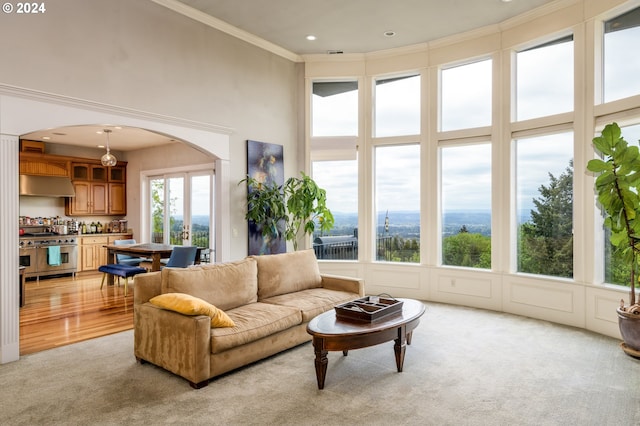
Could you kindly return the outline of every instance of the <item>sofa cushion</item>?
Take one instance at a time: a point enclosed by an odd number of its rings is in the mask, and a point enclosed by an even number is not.
[[[164,293],[150,299],[150,303],[164,309],[171,310],[186,315],[206,315],[211,317],[211,327],[234,327],[234,322],[229,318],[225,312],[211,304],[201,299],[187,294],[179,293]]]
[[[258,300],[260,300],[283,294],[295,292],[311,288],[321,287],[321,277],[315,253],[313,249],[310,249],[293,252],[273,255],[251,256],[257,261],[258,269]]]
[[[211,330],[211,353],[219,353],[232,348],[255,341],[292,327],[302,323],[300,309],[284,306],[257,302],[236,308],[227,312],[236,325],[232,328],[216,328]]]
[[[202,299],[226,311],[230,309],[257,301],[257,265],[255,259],[246,258],[239,261],[190,267],[185,269],[181,268],[163,268],[162,273],[162,280],[161,289],[162,293],[185,293]]]
[[[314,288],[293,293],[275,296],[261,301],[264,303],[270,303],[285,306],[294,307],[300,310],[302,314],[302,321],[307,322],[316,316],[322,313],[332,309],[339,304],[351,301],[359,297],[356,293],[320,288]]]

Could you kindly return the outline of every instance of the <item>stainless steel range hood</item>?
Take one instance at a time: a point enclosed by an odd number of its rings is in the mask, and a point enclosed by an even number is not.
[[[75,191],[70,179],[68,177],[52,176],[19,175],[19,194],[29,196],[54,197],[75,197]]]

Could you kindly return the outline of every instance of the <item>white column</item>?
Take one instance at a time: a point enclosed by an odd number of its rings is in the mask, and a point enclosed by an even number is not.
[[[19,238],[18,232],[19,200],[18,181],[19,177],[19,136],[0,134],[0,187],[2,191],[0,198],[0,235],[2,239],[0,246],[0,364],[11,362],[19,359]]]
[[[230,163],[228,160],[218,159],[215,162],[215,188],[214,193],[216,194],[214,219],[215,221],[215,262],[222,262],[230,260],[230,246],[231,234],[230,225],[231,221],[230,216]]]

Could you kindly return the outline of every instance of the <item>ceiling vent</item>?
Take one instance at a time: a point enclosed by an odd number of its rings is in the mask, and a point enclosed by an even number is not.
[[[332,55],[341,54],[345,53],[341,50],[329,50],[328,49],[327,54]]]

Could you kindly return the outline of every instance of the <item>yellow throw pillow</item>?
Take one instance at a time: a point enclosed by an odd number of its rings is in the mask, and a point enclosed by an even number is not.
[[[235,325],[233,321],[225,312],[213,305],[199,298],[183,293],[165,293],[150,299],[150,303],[161,308],[181,313],[187,315],[206,315],[211,317],[211,327],[234,327]]]

